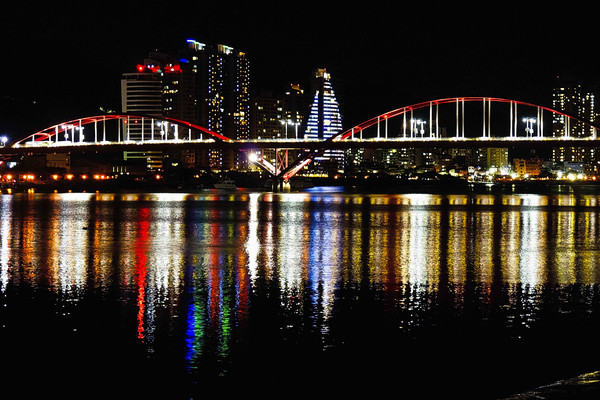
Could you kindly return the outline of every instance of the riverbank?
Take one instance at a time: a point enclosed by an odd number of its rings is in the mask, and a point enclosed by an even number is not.
[[[315,179],[315,186],[341,186],[347,192],[386,193],[446,193],[450,194],[475,193],[497,193],[501,194],[516,193],[537,193],[541,194],[552,193],[600,193],[600,182],[590,181],[546,180],[525,180],[482,182],[473,182],[458,178],[444,177],[439,179],[421,180],[386,178],[322,180],[321,182]]]
[[[600,398],[600,371],[595,371],[571,378],[555,382],[551,384],[542,386],[526,392],[513,395],[502,400],[523,400],[546,399],[585,399]]]
[[[293,184],[278,190],[287,191],[310,191],[316,188],[354,193],[430,193],[439,194],[488,193],[506,194],[515,193],[549,194],[554,193],[560,194],[579,193],[600,194],[600,182],[590,181],[542,180],[486,182],[472,182],[456,178],[446,178],[438,180],[415,180],[380,177],[364,179],[350,178],[310,178],[310,185],[304,185],[300,188],[295,188]],[[141,192],[187,192],[192,193],[215,189],[215,180],[192,181],[184,182],[168,179],[149,179],[145,180],[129,179],[112,179],[100,180],[86,179],[88,180],[58,181],[42,183],[24,182],[0,188],[0,193],[23,192],[31,191],[38,192],[110,192],[114,193]],[[260,191],[275,191],[264,179],[241,174],[232,178],[237,190]]]

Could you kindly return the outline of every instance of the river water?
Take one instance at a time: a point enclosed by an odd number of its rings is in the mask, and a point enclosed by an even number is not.
[[[0,196],[0,333],[4,382],[26,391],[38,389],[87,394],[109,389],[128,398],[140,398],[131,394],[169,392],[164,398],[205,397],[210,384],[245,380],[262,393],[272,389],[275,382],[291,382],[285,393],[320,384],[352,391],[361,388],[392,390],[399,397],[415,390],[422,395],[437,392],[451,398],[501,398],[599,369],[600,299],[600,194],[432,194],[266,193],[238,191],[232,192],[206,191],[194,194],[20,193]],[[74,389],[75,384],[85,384],[85,389]]]

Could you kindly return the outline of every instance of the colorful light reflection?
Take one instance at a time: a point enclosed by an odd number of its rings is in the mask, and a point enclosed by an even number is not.
[[[407,307],[415,318],[397,322],[404,332],[417,327],[419,311],[432,306],[431,299],[446,289],[455,308],[465,304],[465,287],[478,287],[483,313],[497,305],[494,292],[499,285],[511,293],[502,309],[510,309],[514,324],[532,324],[539,307],[539,291],[546,286],[596,285],[600,283],[599,219],[596,196],[529,196],[349,195],[337,193],[285,194],[242,193],[234,195],[187,195],[25,194],[0,196],[0,291],[5,292],[8,285],[28,284],[50,288],[66,300],[81,299],[86,290],[106,290],[117,285],[136,310],[134,335],[151,350],[157,334],[175,335],[175,321],[185,319],[184,338],[189,369],[199,369],[209,358],[225,361],[248,331],[253,315],[253,302],[261,295],[273,302],[286,330],[309,324],[319,333],[322,345],[327,346],[340,288],[372,287],[381,290],[389,308]]]

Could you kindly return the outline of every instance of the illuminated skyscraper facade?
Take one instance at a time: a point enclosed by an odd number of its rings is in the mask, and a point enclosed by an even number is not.
[[[194,97],[196,115],[195,122],[215,132],[236,140],[248,139],[250,135],[250,65],[245,53],[225,45],[209,46],[191,39],[187,41],[187,48],[181,52],[181,62],[194,73],[195,92]],[[239,169],[248,166],[244,156],[230,151],[212,150],[208,156],[209,167],[213,169]]]
[[[185,120],[191,118],[193,114],[193,106],[186,101],[190,94],[191,82],[191,75],[182,70],[178,60],[166,54],[155,52],[151,52],[145,60],[136,66],[136,72],[124,73],[121,80],[121,108],[124,113],[152,116],[166,116]],[[164,126],[146,127],[133,121],[123,122],[119,135],[119,140],[152,140],[161,138],[170,127]],[[163,168],[163,151],[128,151],[124,153],[124,160],[146,160],[148,169],[157,170]]]
[[[331,82],[331,75],[324,69],[317,69],[314,76],[315,88],[314,95],[306,125],[304,136],[306,140],[326,140],[342,131],[342,117],[339,104]],[[315,158],[313,168],[321,172],[330,171],[334,169],[342,169],[344,165],[344,152],[341,150],[327,150],[323,155]]]
[[[122,74],[124,75],[121,81],[121,96],[122,112],[127,113],[149,115],[163,115],[162,92],[162,82],[159,74],[151,72],[140,71],[140,72]]]
[[[595,120],[595,98],[594,94],[572,80],[561,80],[559,79],[553,91],[553,108],[577,119],[578,120],[567,118],[563,115],[555,113],[553,119],[553,136],[558,137],[567,135],[575,138],[588,137],[593,134],[592,130],[590,126],[580,121],[587,121],[593,123]],[[597,174],[598,170],[599,153],[597,148],[593,148],[575,147],[571,146],[569,147],[561,147],[553,149],[553,161],[560,165],[567,163],[581,163],[588,172]]]
[[[284,99],[285,122],[288,129],[286,137],[291,138],[298,139],[302,137],[307,115],[307,111],[309,108],[309,104],[308,97],[299,84],[290,84],[289,88],[285,92]]]
[[[139,65],[135,73],[123,74],[122,85],[122,108],[124,112],[137,112],[152,115],[171,117],[194,123],[233,139],[248,139],[250,130],[249,118],[250,110],[250,88],[249,61],[244,53],[226,45],[209,46],[194,40],[188,40],[187,45],[175,56],[154,52]],[[211,150],[196,153],[195,158],[198,167],[216,170],[243,168],[247,165],[246,159],[231,151]]]

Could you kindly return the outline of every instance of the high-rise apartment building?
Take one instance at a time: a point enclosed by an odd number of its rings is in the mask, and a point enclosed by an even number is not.
[[[290,84],[284,95],[285,123],[287,127],[287,138],[301,139],[305,128],[307,117],[309,114],[309,104],[308,97],[299,84]]]
[[[286,131],[284,101],[281,97],[274,96],[272,92],[264,91],[252,97],[251,119],[250,139],[282,139],[286,138]]]
[[[297,84],[292,84],[282,93],[276,93],[266,90],[261,90],[253,95],[251,100],[250,133],[250,139],[259,139],[302,140],[304,133],[304,127],[309,108],[306,96],[303,89]],[[276,157],[275,149],[261,149],[262,158],[274,164]],[[302,151],[297,149],[286,149],[283,157],[287,156],[289,162],[297,158]]]
[[[122,109],[123,113],[170,117],[189,121],[193,121],[194,115],[194,109],[192,100],[193,90],[193,83],[191,73],[181,68],[179,60],[167,54],[155,52],[151,52],[147,58],[142,63],[137,65],[136,72],[123,74],[121,82],[121,97]],[[143,130],[138,126],[130,126],[125,129],[123,137],[126,139],[137,140],[149,138],[151,130]]]
[[[592,127],[581,121],[594,122],[596,118],[595,103],[595,97],[593,93],[571,79],[558,79],[553,92],[552,104],[554,109],[578,119],[567,118],[563,115],[555,113],[553,119],[553,136],[558,137],[567,135],[575,138],[584,137],[588,137],[593,134]],[[599,153],[597,148],[571,147],[561,147],[553,149],[553,161],[560,166],[566,163],[582,163],[589,172],[598,172]]]
[[[181,73],[177,60],[165,54],[155,52],[149,54],[148,58],[144,59],[143,63],[137,65],[135,72],[124,73],[121,80],[121,102],[122,112],[135,115],[158,116],[175,116],[173,110],[179,111],[180,107],[173,99],[180,91],[178,87]],[[130,141],[160,139],[168,130],[168,126],[156,127],[147,127],[128,120],[123,123],[119,131],[119,140]],[[124,161],[146,160],[148,169],[155,170],[163,168],[163,151],[128,151],[124,153]]]
[[[242,140],[250,138],[250,63],[244,52],[222,44],[212,46],[190,39],[187,43],[187,47],[181,51],[180,56],[181,62],[186,64],[185,68],[190,70],[194,73],[195,91],[194,99],[196,114],[195,122],[208,129],[232,139]],[[215,169],[238,169],[247,167],[245,156],[228,151],[214,150],[209,153],[209,167]]]
[[[211,46],[189,39],[187,45],[174,56],[156,52],[150,53],[144,63],[139,65],[136,72],[123,74],[122,85],[122,112],[139,113],[176,118],[197,124],[232,139],[249,139],[250,126],[249,122],[250,106],[249,84],[250,86],[249,63],[245,53],[224,45]],[[242,168],[247,165],[245,159],[234,152],[215,149],[205,152],[195,152],[195,164],[199,167],[217,170]],[[130,139],[137,139],[142,133],[130,132]],[[185,160],[183,164],[190,165],[189,160]],[[188,151],[187,158],[192,155]]]
[[[262,91],[252,97],[251,114],[250,139],[254,140],[275,139],[284,139],[287,127],[285,124],[284,100],[279,96],[274,96],[272,92],[268,91]],[[275,164],[276,154],[274,149],[262,149],[262,158]]]
[[[156,115],[158,116],[163,114],[162,95],[163,90],[161,76],[156,73],[146,71],[140,67],[141,71],[130,73],[124,73],[121,82],[121,96],[122,112],[127,113],[136,113],[146,115]]]

